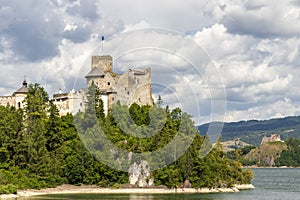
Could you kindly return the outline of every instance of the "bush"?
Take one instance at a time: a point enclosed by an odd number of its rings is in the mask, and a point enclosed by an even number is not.
[[[16,185],[10,184],[6,184],[8,185],[0,185],[0,194],[16,194],[17,192],[18,187]]]

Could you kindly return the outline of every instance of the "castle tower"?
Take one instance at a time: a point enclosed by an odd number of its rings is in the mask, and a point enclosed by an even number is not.
[[[22,87],[20,88],[15,92],[14,92],[12,96],[15,100],[15,107],[18,108],[24,108],[25,104],[24,105],[24,101],[26,97],[28,92],[27,82],[24,78],[23,84],[22,82]]]
[[[94,68],[96,67],[100,69],[104,72],[111,72],[113,70],[112,67],[112,57],[109,55],[103,55],[101,56],[92,56],[92,58],[91,67]]]
[[[87,87],[89,87],[93,84],[99,88],[104,105],[105,114],[107,114],[110,107],[115,103],[119,101],[122,105],[126,105],[130,106],[132,103],[136,103],[140,105],[153,105],[152,93],[151,72],[151,68],[143,69],[130,69],[123,74],[118,74],[113,71],[113,58],[109,55],[96,56],[92,56],[91,63],[91,69],[85,77],[87,81]]]

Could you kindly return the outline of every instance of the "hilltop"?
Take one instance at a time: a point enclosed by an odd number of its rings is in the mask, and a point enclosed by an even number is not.
[[[287,145],[283,142],[278,141],[276,142],[271,142],[265,143],[256,148],[251,150],[244,158],[250,161],[256,161],[256,163],[260,166],[274,166],[275,164],[275,160],[279,158],[283,150],[287,150]]]
[[[255,146],[259,146],[264,135],[269,136],[272,134],[279,134],[283,140],[284,140],[290,137],[292,138],[296,138],[300,139],[300,116],[289,116],[291,117],[280,118],[265,120],[254,120],[234,122],[228,123],[224,123],[224,127],[222,131],[222,140],[225,141],[234,140],[238,139],[244,142]],[[205,135],[209,126],[209,123],[198,126],[198,131],[199,129],[201,135]],[[219,122],[211,122],[214,123],[221,123]]]

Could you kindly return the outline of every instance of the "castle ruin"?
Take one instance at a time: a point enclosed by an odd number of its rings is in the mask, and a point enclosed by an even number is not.
[[[271,142],[275,142],[280,141],[278,142],[283,142],[281,139],[280,135],[278,134],[271,134],[271,136],[270,137],[264,136],[261,142],[261,145],[264,144]]]

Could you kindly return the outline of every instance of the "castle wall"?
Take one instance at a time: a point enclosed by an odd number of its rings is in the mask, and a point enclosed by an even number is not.
[[[116,90],[117,91],[116,98],[118,102],[119,100],[121,104],[130,106],[131,104],[136,103],[140,105],[153,105],[152,92],[151,72],[150,68],[146,69],[131,69],[120,78],[118,82]]]
[[[85,92],[82,90],[75,92],[75,90],[74,90],[68,95],[69,103],[70,113],[72,113],[74,115],[78,112],[84,111],[85,109]]]
[[[14,98],[15,98],[15,105],[13,105],[17,108],[21,108],[22,110],[25,106],[24,99],[25,101],[26,94],[16,94]]]
[[[103,102],[103,107],[105,115],[109,114],[108,113],[109,106],[108,105],[108,101],[109,103],[108,99],[108,95],[101,95],[101,99]]]
[[[68,115],[66,114],[70,113],[74,115],[77,113],[85,110],[85,93],[83,90],[77,91],[75,91],[74,89],[69,93],[59,94],[55,94],[53,99],[53,103],[56,105],[59,110],[59,115],[63,116],[64,115]]]
[[[0,96],[0,105],[5,106],[9,105],[10,106],[15,106],[15,97],[9,96]]]

